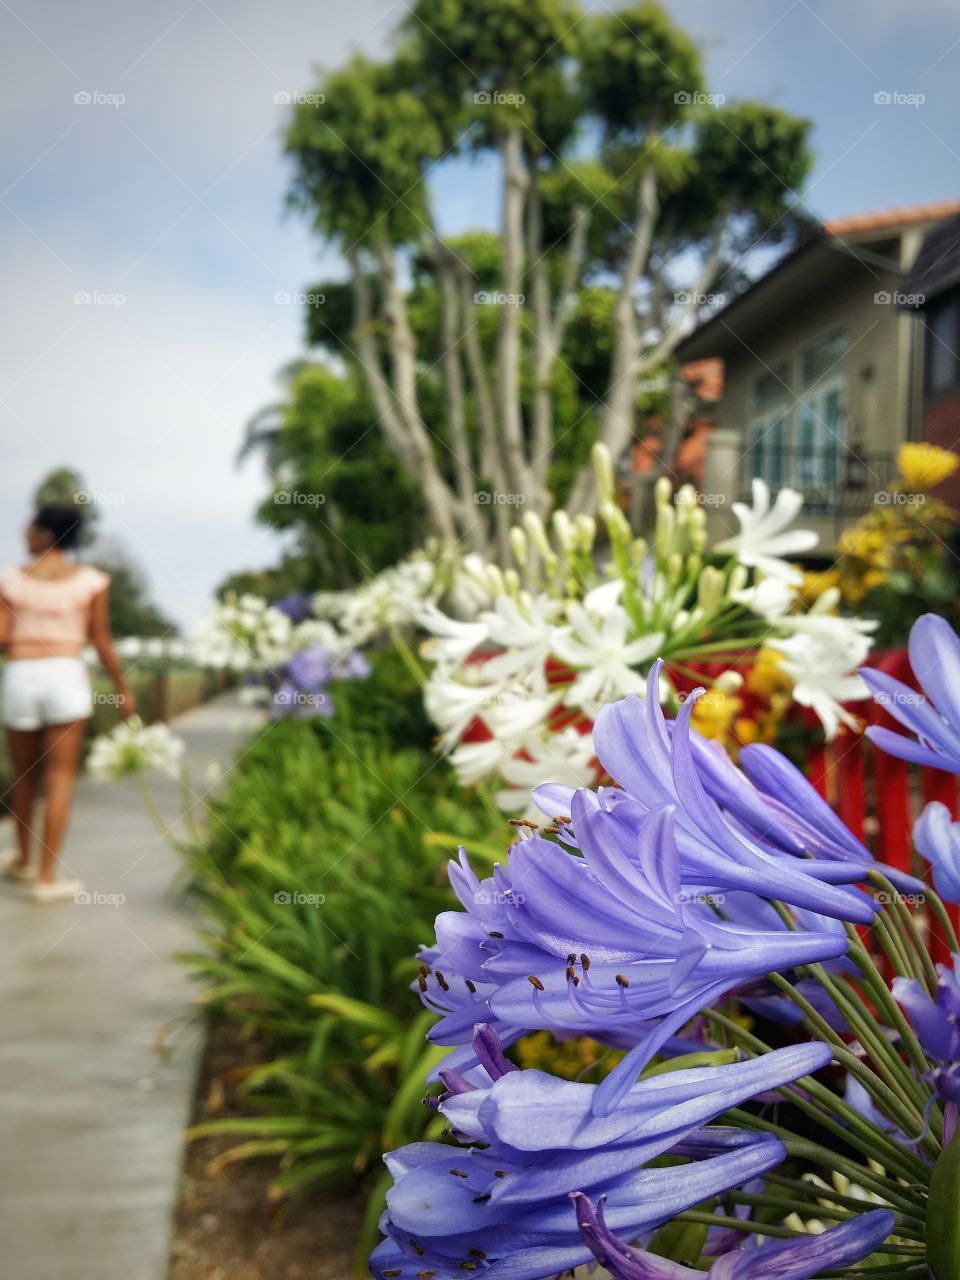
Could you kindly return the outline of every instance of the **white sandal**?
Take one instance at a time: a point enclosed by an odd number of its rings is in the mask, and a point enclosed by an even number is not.
[[[15,855],[10,855],[3,867],[2,874],[5,879],[19,883],[36,881],[37,867],[29,863],[23,866]]]
[[[76,901],[85,888],[81,881],[70,879],[65,880],[59,879],[51,882],[37,882],[33,884],[30,893],[32,900],[39,904],[48,904],[71,901]]]

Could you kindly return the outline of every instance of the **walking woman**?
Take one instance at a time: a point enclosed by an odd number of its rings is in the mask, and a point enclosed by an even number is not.
[[[136,703],[125,681],[112,645],[108,617],[109,575],[93,567],[72,562],[67,554],[79,544],[82,526],[79,512],[70,506],[46,506],[37,511],[25,533],[30,563],[0,572],[0,648],[6,648],[7,660],[3,672],[2,703],[13,776],[10,801],[19,849],[2,870],[6,878],[27,883],[35,902],[70,901],[83,886],[77,879],[57,876],[57,863],[68,820],[87,720],[93,711],[90,681],[81,654],[90,641],[117,690],[121,717],[132,715]],[[38,858],[34,859],[32,819],[41,781],[46,805]]]

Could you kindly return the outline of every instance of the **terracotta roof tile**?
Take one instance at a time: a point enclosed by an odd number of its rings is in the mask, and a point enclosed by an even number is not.
[[[927,222],[935,222],[960,212],[960,200],[951,200],[856,215],[824,221],[823,228],[829,235],[842,236]]]

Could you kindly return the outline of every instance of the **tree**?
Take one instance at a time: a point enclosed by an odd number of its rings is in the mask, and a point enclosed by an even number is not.
[[[345,257],[350,281],[322,290],[334,306],[311,319],[312,332],[362,377],[377,426],[393,455],[419,486],[430,525],[443,538],[505,553],[511,503],[545,514],[559,496],[576,513],[596,503],[588,445],[600,438],[619,462],[635,436],[640,385],[664,369],[708,297],[739,272],[748,249],[787,240],[796,228],[792,194],[809,172],[808,123],[762,103],[727,103],[706,94],[699,50],[656,3],[588,16],[566,0],[416,0],[389,63],[358,59],[322,78],[319,92],[296,104],[285,142],[296,166],[291,198]],[[431,212],[428,174],[446,155],[491,153],[500,157],[500,234],[444,239]]]
[[[375,417],[361,377],[354,366],[339,374],[324,364],[303,361],[283,371],[284,398],[257,414],[249,424],[240,459],[260,450],[273,478],[272,492],[257,511],[260,523],[295,534],[296,547],[277,569],[258,576],[272,597],[294,590],[346,587],[385,567],[423,540],[426,532],[421,499],[412,480],[372,425]]]
[[[97,567],[110,574],[111,580],[108,604],[110,625],[113,634],[118,637],[127,636],[147,637],[177,635],[177,627],[150,598],[148,582],[143,571],[118,540],[112,538],[98,540],[90,549],[86,558]]]

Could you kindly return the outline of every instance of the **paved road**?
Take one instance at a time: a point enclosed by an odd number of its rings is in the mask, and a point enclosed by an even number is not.
[[[6,1280],[165,1280],[169,1250],[170,1224],[182,1152],[182,1131],[188,1115],[200,1049],[197,1029],[186,1020],[194,989],[172,955],[193,942],[191,919],[176,891],[177,858],[146,817],[134,784],[81,782],[65,858],[71,872],[86,882],[90,903],[34,906],[14,887],[0,883],[0,1274]],[[257,723],[257,714],[227,695],[180,718],[175,727],[187,740],[193,792],[200,797],[210,790],[217,764],[226,765]],[[163,810],[173,820],[179,809],[177,784],[166,780],[154,788]],[[3,824],[0,848],[10,847],[9,825]],[[158,1036],[165,1030],[166,1053],[158,1052]]]

